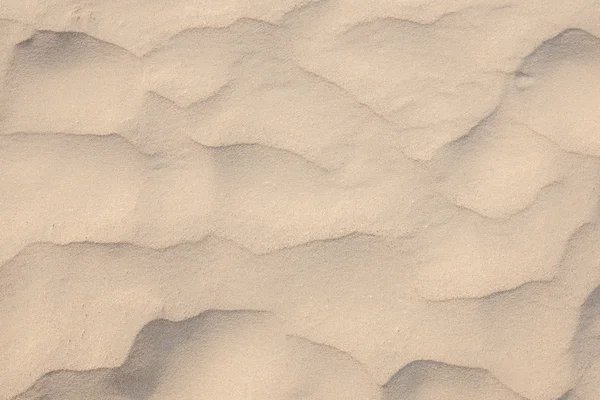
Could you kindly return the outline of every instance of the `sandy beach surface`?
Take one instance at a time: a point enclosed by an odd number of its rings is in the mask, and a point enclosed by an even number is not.
[[[0,0],[0,400],[599,400],[600,393],[600,0],[361,0]]]

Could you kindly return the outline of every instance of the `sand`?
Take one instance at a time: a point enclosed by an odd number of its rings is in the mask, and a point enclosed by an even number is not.
[[[600,391],[600,3],[596,0],[503,2],[492,0],[237,0],[210,1],[108,0],[0,0],[0,400],[309,400],[599,400]]]

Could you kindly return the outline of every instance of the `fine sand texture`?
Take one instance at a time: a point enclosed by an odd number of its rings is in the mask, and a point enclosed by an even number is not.
[[[0,0],[0,400],[600,400],[600,0]]]

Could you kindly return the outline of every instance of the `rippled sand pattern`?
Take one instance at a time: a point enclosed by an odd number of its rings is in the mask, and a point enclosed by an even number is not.
[[[205,0],[0,0],[0,400],[600,400],[600,0],[534,0],[510,3],[492,0]]]

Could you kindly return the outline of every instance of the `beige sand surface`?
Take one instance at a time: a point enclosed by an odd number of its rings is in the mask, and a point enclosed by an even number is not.
[[[0,400],[600,400],[600,0],[533,0],[514,2],[491,0],[0,0]]]

